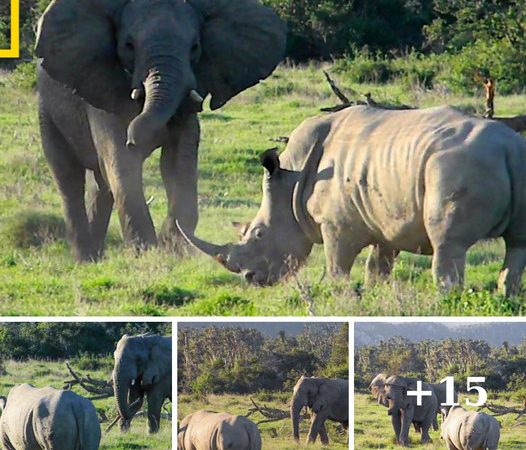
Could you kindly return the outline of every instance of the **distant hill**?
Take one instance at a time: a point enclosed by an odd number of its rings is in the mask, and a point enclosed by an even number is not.
[[[373,345],[396,336],[400,336],[416,342],[427,340],[459,339],[463,338],[483,340],[487,342],[492,346],[499,346],[506,341],[512,345],[518,344],[526,338],[526,323],[497,322],[485,323],[430,323],[426,322],[406,323],[398,323],[371,322],[367,323],[356,323],[355,328],[355,346]]]
[[[212,326],[225,328],[226,327],[238,327],[250,329],[256,329],[265,335],[272,337],[278,336],[280,331],[285,331],[288,336],[295,336],[302,333],[306,326],[311,327],[324,327],[328,325],[338,328],[341,326],[341,323],[335,323],[331,322],[327,323],[297,322],[234,322],[198,322],[194,323],[179,323],[178,328],[204,328]]]

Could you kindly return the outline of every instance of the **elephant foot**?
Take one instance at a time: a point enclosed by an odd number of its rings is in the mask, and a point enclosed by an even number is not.
[[[197,252],[180,233],[173,219],[166,219],[159,233],[158,240],[161,247],[165,250],[179,257],[195,256]]]
[[[121,419],[120,422],[120,427],[121,431],[125,433],[129,431],[131,426],[131,421]]]

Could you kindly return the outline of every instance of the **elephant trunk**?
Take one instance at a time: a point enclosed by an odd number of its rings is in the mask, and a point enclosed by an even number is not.
[[[195,80],[189,64],[180,59],[173,56],[156,56],[144,64],[148,68],[146,77],[143,83],[145,100],[143,110],[130,124],[128,128],[127,144],[128,148],[137,147],[154,143],[155,136],[168,122],[176,113],[183,101],[189,96],[196,103],[198,95],[194,89]],[[137,86],[132,92],[132,97],[138,97]]]
[[[293,429],[293,435],[296,442],[299,442],[300,437],[299,434],[299,422],[301,410],[305,405],[300,396],[294,395],[291,404],[291,418]]]
[[[132,380],[134,380],[130,374],[130,371],[128,367],[124,367],[120,362],[115,367],[113,380],[115,397],[116,399],[118,412],[126,429],[133,417],[128,400],[129,392],[132,385]]]

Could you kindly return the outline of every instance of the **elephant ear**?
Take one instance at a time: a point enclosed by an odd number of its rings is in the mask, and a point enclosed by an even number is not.
[[[204,23],[201,35],[202,56],[195,70],[200,92],[204,96],[209,93],[212,97],[210,105],[212,110],[220,108],[234,96],[269,76],[284,56],[286,44],[286,27],[276,13],[254,0],[188,0],[204,17]]]
[[[46,10],[39,22],[37,34],[36,55],[42,59],[42,66],[51,77],[73,90],[82,98],[93,106],[111,112],[116,112],[122,109],[122,103],[127,100],[130,87],[130,82],[117,56],[116,27],[115,23],[122,9],[129,0],[53,0]]]
[[[167,376],[171,376],[171,349],[167,349],[163,344],[163,339],[159,336],[150,336],[149,358],[142,378],[142,383],[145,387],[151,385],[157,382],[162,378]]]

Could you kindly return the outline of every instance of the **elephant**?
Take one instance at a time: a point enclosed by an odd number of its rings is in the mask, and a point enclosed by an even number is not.
[[[346,429],[348,429],[349,417],[349,404],[348,400],[349,386],[349,381],[344,379],[334,379],[315,377],[309,377],[301,376],[294,387],[290,410],[294,439],[299,443],[299,427],[300,413],[302,408],[306,407],[310,408],[312,415],[311,424],[308,435],[307,443],[315,443],[318,434],[323,445],[327,445],[329,440],[325,425],[327,419],[340,423]]]
[[[417,431],[421,431],[421,443],[427,443],[432,441],[428,432],[436,419],[436,413],[438,405],[438,400],[435,392],[428,383],[422,383],[423,390],[431,392],[431,395],[423,397],[421,406],[418,406],[416,397],[407,395],[409,390],[416,390],[417,386],[417,380],[413,378],[408,378],[397,376],[390,376],[385,383],[385,395],[388,402],[388,414],[391,418],[393,427],[397,441],[401,446],[409,446],[409,429],[411,424],[414,424]]]
[[[43,150],[62,197],[68,238],[77,261],[94,261],[102,256],[109,220],[115,203],[125,242],[138,250],[157,245],[158,239],[143,191],[143,162],[156,149],[161,146],[160,170],[168,201],[168,213],[158,240],[179,251],[184,240],[177,235],[176,219],[191,231],[197,225],[197,153],[201,134],[197,115],[202,109],[203,99],[211,95],[210,108],[216,111],[234,96],[269,76],[283,57],[286,41],[286,27],[272,10],[252,0],[53,0],[39,21],[37,36],[39,115]],[[89,199],[85,201],[86,178],[92,181]]]
[[[160,424],[161,408],[166,398],[172,400],[172,338],[148,333],[142,335],[134,336],[124,335],[117,344],[114,354],[113,387],[122,431],[127,431],[133,418],[141,407],[145,395],[147,399],[148,421],[148,431],[153,434],[159,430]]]
[[[262,446],[262,442],[260,432],[256,424],[247,418],[242,416],[233,415],[225,412],[219,413],[201,410],[185,417],[182,421],[178,428],[177,443],[178,450],[261,450]]]
[[[390,406],[385,394],[385,384],[388,376],[380,372],[370,383],[369,388],[372,394],[380,404],[386,407]],[[441,406],[446,403],[447,400],[446,383],[427,383],[435,393],[437,400],[437,415],[441,413]],[[439,430],[438,425],[437,416],[435,416],[432,426],[434,430]],[[458,394],[455,390],[454,395],[454,402],[458,403]],[[420,427],[417,423],[413,423],[417,432],[421,432]]]
[[[98,450],[101,438],[101,432],[96,410],[91,401],[71,391],[55,389],[51,387],[36,388],[29,384],[21,384],[12,388],[7,397],[0,397],[0,407],[2,414],[0,421],[0,438],[4,449],[11,450]]]
[[[470,411],[465,410],[462,406],[457,405],[449,408],[441,408],[445,418],[442,424],[441,431],[441,436],[445,442],[448,450],[497,450],[500,437],[500,425],[496,418],[482,412]]]
[[[368,246],[374,246],[366,265],[372,279],[389,276],[396,257],[402,251],[432,256],[433,281],[440,292],[445,293],[463,286],[466,254],[471,246],[483,239],[502,237],[507,247],[498,284],[501,293],[507,296],[518,294],[526,259],[526,140],[506,125],[485,119],[475,118],[449,106],[409,110],[386,110],[368,106],[352,106],[341,111],[308,119],[291,134],[286,150],[279,155],[275,148],[264,152],[260,158],[264,168],[263,193],[260,209],[248,226],[240,242],[220,245],[200,239],[180,223],[180,228],[194,246],[233,272],[238,273],[250,283],[261,286],[271,285],[293,274],[306,261],[315,243],[323,245],[328,273],[335,278],[348,277],[358,254]]]

